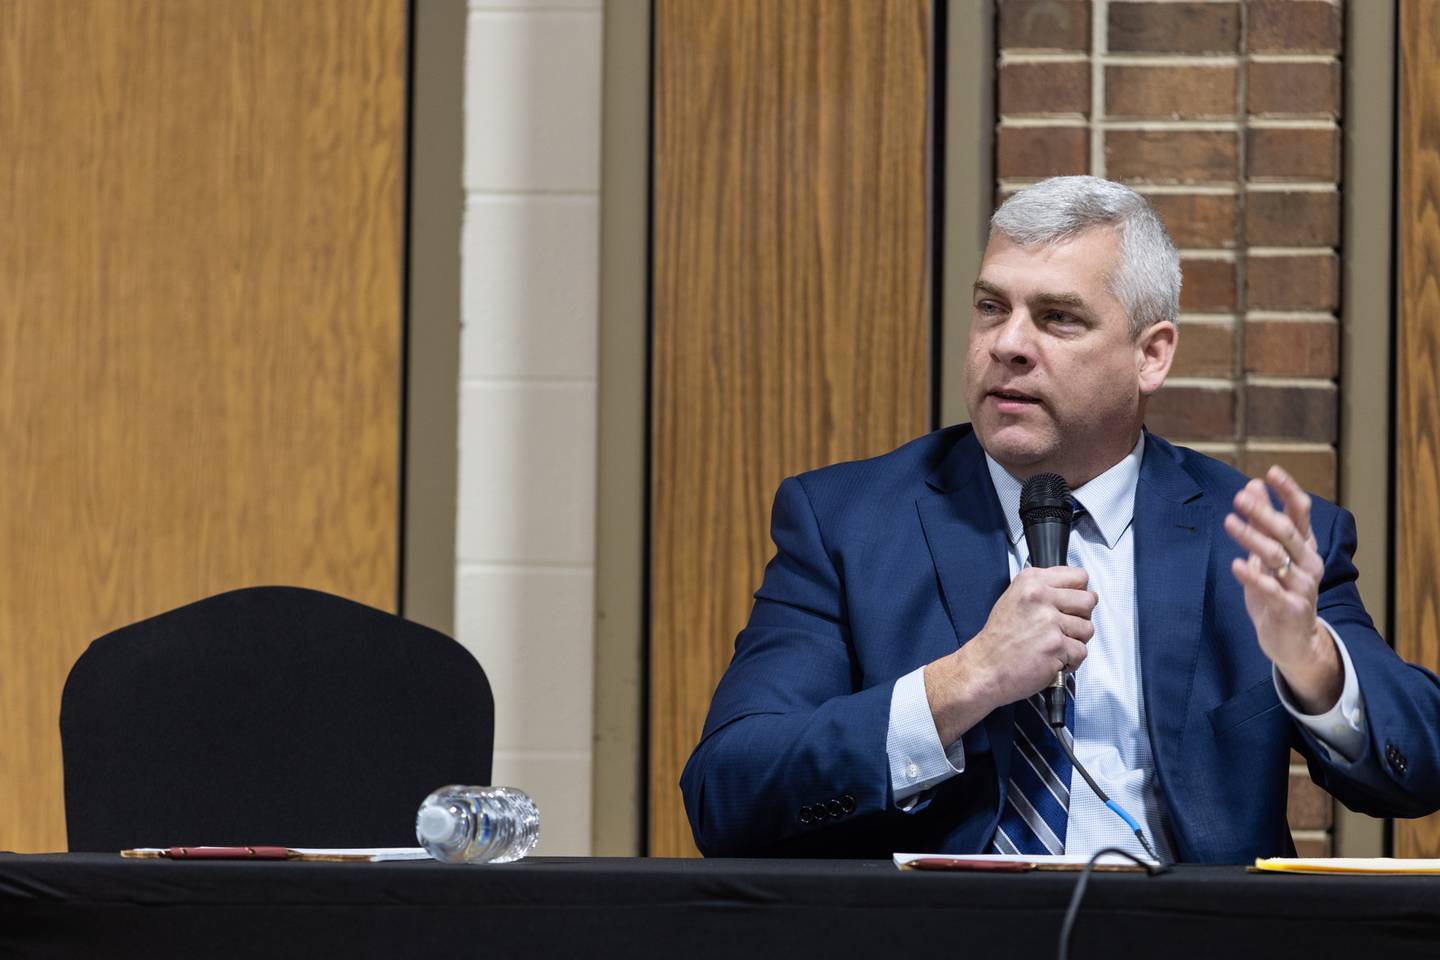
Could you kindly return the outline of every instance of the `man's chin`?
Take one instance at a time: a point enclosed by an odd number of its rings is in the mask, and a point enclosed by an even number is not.
[[[1054,456],[1058,448],[1055,437],[1047,431],[1038,431],[1033,428],[1010,425],[997,428],[983,429],[977,426],[977,435],[982,446],[991,457],[1008,469],[1031,467],[1043,464]]]

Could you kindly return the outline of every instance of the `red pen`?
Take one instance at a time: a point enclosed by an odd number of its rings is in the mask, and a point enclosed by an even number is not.
[[[288,859],[291,855],[289,848],[278,846],[250,846],[236,847],[214,846],[198,846],[196,847],[172,847],[167,849],[167,855],[173,859],[261,859],[265,860]]]
[[[190,847],[146,848],[123,850],[120,855],[129,858],[139,858],[208,859],[287,860],[296,855],[288,848],[281,846],[192,846]]]
[[[988,871],[995,872],[1025,872],[1037,868],[1034,862],[1019,860],[987,860],[950,857],[930,857],[911,860],[904,864],[904,868],[920,870]]]

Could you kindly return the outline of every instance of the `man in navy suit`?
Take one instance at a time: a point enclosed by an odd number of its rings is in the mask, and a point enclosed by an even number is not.
[[[872,460],[838,464],[785,480],[776,496],[771,529],[776,548],[681,782],[696,842],[709,855],[887,856],[893,852],[1014,852],[1028,824],[1048,851],[1087,854],[1109,845],[1140,851],[1134,835],[1065,764],[1049,766],[1025,713],[1060,670],[1074,675],[1068,726],[1076,757],[1166,855],[1183,861],[1234,862],[1294,852],[1285,817],[1289,750],[1301,750],[1316,781],[1352,809],[1383,816],[1420,816],[1440,806],[1440,680],[1398,658],[1374,629],[1355,587],[1353,518],[1344,510],[1307,494],[1278,466],[1257,481],[1143,430],[1146,400],[1162,386],[1174,357],[1180,274],[1177,251],[1147,202],[1128,188],[1096,178],[1066,176],[1020,190],[996,214],[975,288],[966,380],[971,423],[938,431]],[[1044,471],[1063,475],[1079,505],[1067,566],[1031,568],[1017,513],[1022,481]]]

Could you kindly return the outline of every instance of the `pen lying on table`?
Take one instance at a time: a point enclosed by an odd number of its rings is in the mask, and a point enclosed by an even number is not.
[[[138,848],[122,850],[120,856],[128,858],[212,859],[250,859],[271,860],[302,859],[300,852],[281,846],[184,846],[164,848]]]
[[[182,846],[163,848],[133,848],[120,851],[124,858],[193,860],[285,860],[343,862],[368,862],[430,859],[424,848],[293,848],[269,845],[249,846]]]

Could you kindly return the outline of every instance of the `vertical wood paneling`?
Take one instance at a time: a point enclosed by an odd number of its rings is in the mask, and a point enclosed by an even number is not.
[[[312,586],[393,610],[397,594],[398,480],[406,0],[0,0],[0,463],[6,465],[0,487],[0,850],[65,848],[57,721],[59,693],[70,664],[93,638],[120,625],[224,589],[265,582]]]
[[[776,486],[785,476],[832,461],[877,454],[927,430],[930,393],[929,75],[932,20],[929,0],[660,1],[656,4],[653,184],[652,525],[650,679],[650,853],[669,856],[695,852],[677,788],[680,771],[698,736],[714,685],[727,663],[769,555],[768,512]]]
[[[1399,97],[1400,178],[1399,191],[1400,266],[1397,467],[1395,597],[1394,637],[1397,650],[1406,660],[1440,671],[1440,100],[1440,4],[1432,0],[1403,0],[1400,11],[1401,75]],[[1396,857],[1440,857],[1440,814],[1416,821],[1396,821],[1394,835]]]

